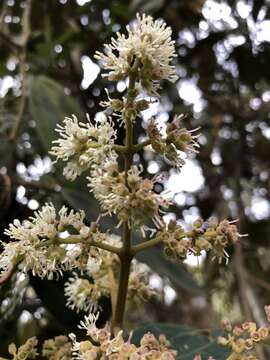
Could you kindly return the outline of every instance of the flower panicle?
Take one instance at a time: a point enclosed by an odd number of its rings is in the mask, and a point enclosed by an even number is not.
[[[0,261],[1,277],[7,273],[18,263],[19,269],[25,273],[31,271],[33,275],[42,278],[46,277],[49,279],[56,277],[62,276],[64,271],[71,270],[80,266],[81,260],[83,256],[82,251],[82,247],[79,243],[71,248],[61,244],[61,239],[62,233],[68,229],[73,228],[73,231],[79,235],[83,231],[96,238],[98,242],[101,235],[99,231],[92,231],[92,228],[85,225],[84,222],[85,215],[84,211],[75,212],[74,209],[70,211],[64,206],[57,212],[54,206],[50,203],[46,203],[40,210],[35,212],[33,216],[22,222],[16,219],[10,224],[8,229],[5,230],[5,234],[15,241],[7,243],[2,243],[4,249],[0,256]]]
[[[157,91],[160,85],[160,81],[166,79],[174,83],[178,79],[175,68],[171,63],[176,54],[175,49],[175,42],[171,39],[172,31],[170,27],[167,27],[163,20],[153,20],[152,16],[140,15],[138,14],[135,22],[131,25],[127,27],[127,36],[119,33],[116,34],[116,39],[112,38],[110,44],[106,44],[104,53],[97,52],[94,57],[99,60],[104,69],[108,71],[105,75],[109,80],[116,81],[122,80],[129,76],[133,68],[135,62],[137,65],[136,72],[136,76],[139,86],[146,90],[150,95],[158,95]]]
[[[238,239],[246,235],[239,234],[234,221],[223,220],[219,222],[213,218],[206,222],[201,219],[197,219],[192,225],[192,229],[186,232],[183,227],[173,220],[161,231],[156,234],[156,236],[162,237],[165,248],[165,252],[168,257],[175,259],[185,259],[189,253],[198,256],[202,255],[202,251],[210,251],[212,255],[212,260],[216,259],[220,262],[224,259],[228,261],[229,256],[226,250],[227,247],[236,243]]]
[[[112,121],[103,114],[96,119],[95,125],[92,124],[88,115],[87,116],[88,123],[79,122],[74,114],[72,118],[66,117],[63,122],[63,125],[58,124],[56,130],[60,135],[59,139],[53,141],[53,145],[49,153],[57,158],[55,161],[61,160],[67,163],[63,170],[63,175],[69,180],[73,181],[86,170],[90,170],[95,167],[99,167],[105,161],[107,157],[116,157],[116,154],[113,149],[113,146],[116,134],[112,124]]]

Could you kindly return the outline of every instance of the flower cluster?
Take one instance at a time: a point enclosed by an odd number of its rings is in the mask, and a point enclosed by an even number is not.
[[[11,356],[12,354],[12,359],[14,360],[18,360],[35,359],[38,357],[37,346],[38,342],[36,338],[37,337],[33,337],[29,339],[28,339],[25,344],[24,344],[17,349],[16,345],[13,343],[9,345],[8,351]],[[7,360],[7,359],[0,357],[0,360]]]
[[[10,238],[15,240],[8,243],[1,243],[4,249],[0,256],[0,263],[1,275],[9,271],[15,264],[19,263],[19,268],[24,272],[31,271],[34,276],[53,278],[54,274],[57,276],[62,275],[62,271],[70,270],[79,265],[78,260],[81,253],[80,245],[70,250],[64,245],[60,245],[61,235],[68,227],[72,227],[79,234],[81,229],[85,229],[84,219],[85,215],[83,211],[78,212],[70,211],[63,205],[58,214],[52,204],[45,204],[40,210],[34,213],[34,216],[22,222],[16,219],[13,222],[5,232]]]
[[[112,38],[111,44],[105,46],[105,53],[96,52],[95,57],[100,60],[104,68],[110,72],[106,76],[111,80],[116,81],[125,79],[132,71],[136,70],[136,77],[142,88],[146,89],[149,94],[157,94],[156,92],[159,87],[159,81],[166,79],[172,82],[177,81],[177,76],[175,72],[175,67],[169,64],[176,55],[174,42],[171,38],[172,31],[171,28],[167,27],[163,20],[156,20],[155,22],[151,16],[141,15],[137,15],[137,21],[131,26],[127,26],[127,38],[124,34],[117,33],[117,39]]]
[[[129,280],[127,297],[128,301],[128,304],[132,304],[139,306],[143,302],[148,301],[152,296],[156,295],[156,291],[151,288],[149,284],[149,270],[143,264],[139,264],[133,261],[133,265],[132,270],[130,274]]]
[[[109,297],[114,290],[116,285],[116,280],[119,275],[119,271],[120,261],[118,256],[107,251],[99,250],[98,258],[89,258],[83,277],[74,272],[65,285],[65,294],[67,298],[67,306],[78,312],[81,311],[90,312],[98,310],[98,301],[102,296]],[[148,300],[155,293],[149,285],[149,271],[147,267],[139,263],[134,259],[132,263],[127,296],[129,305],[139,305],[144,301]],[[106,242],[117,247],[121,246],[121,241],[118,236],[111,234],[107,236]]]
[[[161,195],[154,192],[154,182],[149,179],[143,179],[141,175],[142,169],[141,167],[133,166],[129,169],[126,179],[124,172],[119,172],[118,166],[117,162],[110,162],[102,169],[98,169],[93,173],[93,177],[89,179],[89,186],[94,195],[100,203],[103,210],[109,214],[115,214],[119,217],[120,225],[124,222],[128,222],[130,227],[132,218],[132,226],[136,228],[140,228],[143,233],[146,227],[147,222],[152,221],[159,229],[163,224],[160,215],[160,207],[167,207],[168,203]]]
[[[179,169],[185,164],[185,161],[181,155],[183,153],[196,153],[199,146],[197,139],[199,135],[192,134],[199,129],[189,130],[181,126],[181,121],[184,117],[183,115],[175,116],[173,121],[167,125],[166,132],[166,136],[162,136],[157,126],[156,122],[152,119],[149,124],[147,131],[152,147],[156,153],[162,155],[174,166]]]
[[[63,171],[64,176],[69,180],[74,180],[84,171],[101,165],[108,157],[113,158],[116,156],[112,148],[114,143],[115,135],[115,131],[109,119],[104,115],[95,121],[95,126],[91,123],[89,118],[87,115],[88,123],[79,122],[75,115],[71,118],[66,117],[63,121],[64,125],[58,124],[56,130],[60,135],[59,139],[53,141],[54,145],[49,153],[54,156],[56,156],[56,160],[61,160],[67,163]]]
[[[50,360],[68,360],[72,359],[72,345],[68,338],[68,337],[61,335],[57,336],[53,339],[46,340],[43,345],[42,352],[42,356],[47,359]]]
[[[239,234],[237,228],[234,223],[235,221],[222,220],[219,224],[216,219],[211,219],[207,222],[205,222],[201,219],[197,219],[192,225],[192,229],[189,231],[185,231],[183,227],[174,221],[171,221],[166,228],[157,233],[156,237],[160,237],[165,245],[165,252],[167,256],[174,259],[178,258],[184,260],[189,253],[199,256],[203,250],[207,251],[211,250],[213,259],[217,258],[220,262],[223,258],[228,259],[229,256],[225,249],[228,246],[235,243],[239,237],[244,236]]]
[[[141,339],[139,347],[131,343],[131,337],[126,341],[124,340],[122,330],[115,336],[117,337],[112,338],[108,327],[98,329],[95,324],[97,316],[90,314],[79,327],[86,330],[89,340],[78,342],[74,334],[70,334],[73,344],[73,355],[78,359],[89,359],[134,360],[138,359],[145,360],[154,360],[161,359],[172,360],[176,358],[176,351],[170,349],[170,344],[164,335],[160,335],[158,339],[152,333],[146,333]]]
[[[67,299],[66,305],[73,310],[76,309],[78,313],[81,310],[88,312],[92,310],[96,311],[98,307],[98,300],[103,296],[110,296],[109,287],[107,281],[104,283],[96,279],[93,282],[91,279],[79,277],[77,273],[72,273],[73,276],[69,278],[65,285],[65,295]]]
[[[259,360],[255,354],[254,350],[257,344],[262,343],[269,343],[270,339],[270,327],[269,325],[258,328],[254,322],[246,322],[238,326],[233,327],[229,321],[224,321],[223,323],[225,331],[229,333],[227,337],[219,337],[218,342],[222,345],[229,347],[231,350],[231,355],[226,359],[231,360]],[[268,305],[265,309],[267,316],[269,322],[269,312],[270,307]]]

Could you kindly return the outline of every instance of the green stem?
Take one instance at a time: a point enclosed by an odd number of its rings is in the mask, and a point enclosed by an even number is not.
[[[145,149],[143,148],[151,144],[151,140],[149,139],[146,140],[133,146],[133,151],[136,152],[141,151],[139,150]]]
[[[66,238],[59,238],[51,240],[41,241],[43,242],[39,243],[37,247],[49,246],[55,243],[55,244],[59,245],[60,244],[87,244],[91,246],[97,247],[97,248],[109,251],[116,254],[120,256],[121,252],[122,252],[121,248],[118,248],[114,246],[108,244],[104,242],[98,242],[93,240],[89,238],[84,239],[79,235],[72,235]]]
[[[164,239],[162,235],[159,235],[154,238],[150,240],[145,241],[136,245],[132,247],[132,253],[134,257],[137,253],[138,253],[156,245],[162,242]],[[178,240],[179,240],[186,237],[191,237],[193,236],[193,232],[192,231],[190,232],[185,232],[183,235],[179,236]]]
[[[133,257],[131,245],[132,232],[131,227],[131,219],[128,219],[123,225],[123,243],[122,252],[120,256],[120,272],[119,281],[115,311],[112,321],[111,328],[112,335],[116,335],[123,327],[124,316],[128,289],[129,276],[130,272],[131,262]],[[133,152],[133,126],[132,122],[130,118],[126,117],[125,120],[126,131],[125,148],[127,150],[123,153],[125,161],[125,183],[128,188],[128,172],[132,166]],[[129,79],[129,86],[127,94],[127,99],[126,106],[127,108],[133,105],[134,99],[134,91],[136,80],[136,76],[135,76],[137,64],[134,64],[134,69],[135,71],[131,72]]]
[[[114,143],[113,148],[116,152],[122,153],[125,153],[126,151],[126,147],[122,145],[115,144]]]
[[[138,253],[156,245],[162,242],[163,238],[162,236],[158,236],[150,240],[145,241],[139,244],[132,247],[132,252],[134,256]]]

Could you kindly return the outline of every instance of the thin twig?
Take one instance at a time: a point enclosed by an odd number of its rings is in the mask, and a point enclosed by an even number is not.
[[[270,291],[270,283],[269,283],[266,281],[262,279],[257,277],[246,271],[245,270],[245,274],[246,278],[255,284],[256,284],[262,288],[268,291]]]
[[[30,23],[31,7],[32,0],[28,0],[26,3],[22,19],[22,50],[19,56],[20,57],[19,66],[19,72],[21,79],[21,95],[17,113],[15,119],[15,123],[9,137],[10,141],[14,141],[16,137],[25,109],[27,96],[26,95],[26,64],[27,50],[27,46],[31,31],[30,27]]]
[[[163,240],[162,236],[158,236],[150,240],[147,240],[143,242],[133,246],[132,249],[132,253],[135,255],[140,252],[154,246],[158,244]]]
[[[0,38],[10,47],[14,50],[15,49],[16,51],[21,52],[23,48],[21,45],[15,42],[6,34],[1,31],[0,32]]]

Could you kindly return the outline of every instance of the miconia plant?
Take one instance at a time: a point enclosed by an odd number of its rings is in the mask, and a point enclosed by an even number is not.
[[[50,153],[56,161],[64,163],[63,175],[71,182],[81,175],[87,178],[89,190],[99,202],[101,211],[99,218],[90,224],[86,224],[84,211],[75,212],[63,206],[58,212],[50,202],[46,204],[30,218],[22,222],[16,219],[5,232],[13,241],[2,244],[4,249],[0,256],[1,277],[5,278],[15,268],[24,273],[31,272],[34,276],[51,279],[61,277],[65,271],[71,271],[71,275],[65,285],[66,305],[75,311],[84,311],[89,313],[79,327],[87,333],[84,341],[77,340],[75,335],[58,336],[43,343],[42,357],[49,359],[150,359],[175,359],[178,355],[164,335],[157,336],[147,331],[136,345],[123,333],[125,310],[148,300],[155,293],[149,284],[150,269],[136,260],[137,254],[158,244],[164,244],[164,255],[174,260],[182,261],[190,254],[200,255],[204,251],[209,251],[217,261],[229,260],[225,248],[235,243],[240,236],[233,221],[223,220],[219,222],[213,219],[206,222],[198,218],[187,231],[177,220],[165,224],[164,215],[170,203],[164,195],[155,192],[155,179],[143,178],[144,166],[133,163],[134,154],[141,152],[147,147],[166,159],[170,165],[180,171],[185,162],[185,154],[196,153],[198,149],[198,129],[188,130],[184,127],[185,116],[178,114],[162,133],[155,118],[149,121],[144,140],[134,144],[133,128],[136,121],[140,121],[141,112],[149,108],[153,98],[157,97],[162,81],[168,80],[174,83],[177,79],[176,69],[172,62],[176,55],[171,29],[161,20],[154,21],[150,16],[138,15],[136,21],[127,28],[127,35],[119,34],[105,48],[104,53],[99,52],[95,55],[106,72],[105,76],[111,81],[125,80],[128,85],[126,93],[121,99],[109,98],[100,104],[106,109],[93,120],[86,116],[86,121],[73,115],[64,119],[62,124],[58,124],[56,129],[60,138],[54,141]],[[233,353],[228,359],[255,359],[255,357],[242,357],[242,353],[252,348],[252,341],[256,342],[268,337],[268,328],[257,331],[253,325],[244,325],[227,338],[220,338],[220,343],[231,346]],[[14,343],[10,345],[9,352],[14,359],[35,359],[38,355],[36,350],[37,340],[31,337],[24,345],[17,349]],[[112,319],[104,328],[97,328],[96,323],[99,313],[99,299],[105,296],[112,300]],[[122,229],[122,237],[110,231],[102,231],[100,217],[117,216],[117,227]],[[117,135],[114,125],[116,120],[125,129],[125,144],[116,144]],[[246,331],[250,337],[246,340],[238,339]],[[142,241],[134,243],[133,236],[135,232]],[[200,359],[199,353],[194,359]],[[258,336],[254,337],[254,330]]]

